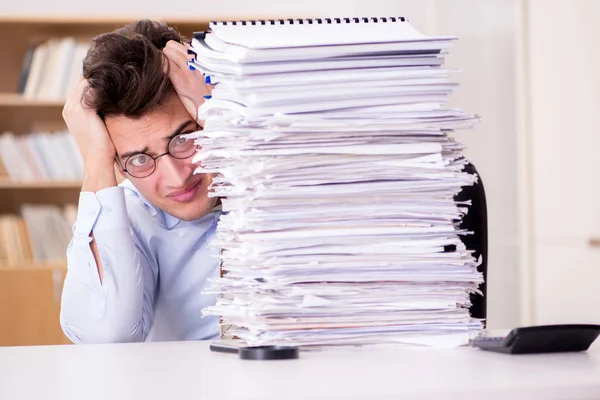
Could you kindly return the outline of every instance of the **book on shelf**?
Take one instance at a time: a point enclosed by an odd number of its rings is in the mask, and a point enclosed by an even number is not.
[[[9,176],[7,171],[6,171],[0,156],[0,181],[7,180],[9,179]]]
[[[16,135],[10,132],[0,133],[0,178],[4,177],[16,182],[61,181],[78,181],[82,179],[83,173],[83,164],[81,156],[74,139],[70,133],[65,131],[51,133],[47,132],[39,132],[22,135]]]
[[[82,67],[82,62],[88,50],[90,45],[88,40],[83,40],[72,37],[55,37],[43,42],[31,45],[25,53],[18,87],[18,92],[28,99],[53,100],[64,100],[70,90],[81,75]]]
[[[66,258],[66,250],[72,236],[72,227],[75,222],[77,211],[75,204],[68,204],[64,206],[51,205],[23,204],[20,215],[10,214],[0,215],[0,265],[16,266],[37,263],[63,263]]]

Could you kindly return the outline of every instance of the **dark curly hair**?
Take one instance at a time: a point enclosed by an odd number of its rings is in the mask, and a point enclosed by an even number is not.
[[[84,101],[86,105],[96,110],[101,117],[115,116],[138,117],[146,114],[175,91],[168,75],[169,64],[161,51],[169,40],[183,42],[187,39],[173,28],[163,23],[149,20],[140,20],[131,23],[110,33],[101,34],[93,39],[91,46],[83,62],[83,76],[89,83],[88,91],[84,95]]]

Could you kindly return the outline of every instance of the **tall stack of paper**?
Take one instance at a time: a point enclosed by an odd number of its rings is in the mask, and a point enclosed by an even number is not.
[[[221,295],[216,305],[204,310],[205,315],[220,315],[224,324],[234,326],[230,332],[253,345],[290,344],[311,346],[386,343],[397,343],[452,347],[466,344],[483,326],[469,316],[469,296],[482,281],[476,261],[461,242],[457,225],[465,210],[452,199],[462,186],[474,184],[476,177],[463,172],[462,146],[447,135],[450,131],[469,128],[478,118],[444,106],[455,87],[442,63],[454,37],[424,37],[401,18],[363,19],[228,22],[211,24],[211,30],[194,38],[192,48],[198,57],[189,63],[206,74],[216,88],[198,112],[206,127],[193,135],[201,147],[195,159],[202,164],[198,171],[215,173],[212,196],[221,196],[224,214],[218,224],[216,245],[222,248],[223,277],[213,280],[213,290]]]

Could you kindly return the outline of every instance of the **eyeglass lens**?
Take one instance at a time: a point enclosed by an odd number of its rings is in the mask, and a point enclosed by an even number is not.
[[[168,152],[153,158],[149,155],[144,153],[136,154],[127,159],[125,166],[126,170],[131,176],[141,178],[150,175],[156,167],[156,159],[166,154],[170,154],[173,158],[180,159],[185,159],[190,157],[195,153],[197,148],[193,139],[189,139],[185,137],[185,134],[175,135],[169,142],[168,147]]]

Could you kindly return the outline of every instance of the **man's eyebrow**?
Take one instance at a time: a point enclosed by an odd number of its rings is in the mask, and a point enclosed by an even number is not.
[[[128,158],[136,154],[139,154],[148,152],[149,148],[147,145],[145,148],[141,150],[137,150],[124,153],[119,157],[123,160]]]
[[[182,133],[190,124],[197,125],[195,121],[191,120],[188,120],[184,122],[172,133],[164,139],[169,140],[178,135]]]

